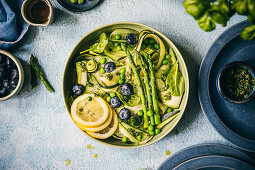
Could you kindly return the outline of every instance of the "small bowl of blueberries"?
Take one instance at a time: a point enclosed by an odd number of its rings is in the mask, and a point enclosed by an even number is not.
[[[23,68],[19,60],[11,54],[9,52],[2,50],[0,50],[0,101],[3,101],[8,99],[12,97],[18,93],[22,86],[24,81],[24,73]]]

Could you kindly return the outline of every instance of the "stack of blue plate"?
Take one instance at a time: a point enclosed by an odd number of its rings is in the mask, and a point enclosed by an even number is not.
[[[250,157],[244,153],[236,149],[231,147],[218,144],[201,144],[186,148],[176,153],[172,156],[167,159],[159,168],[159,170],[171,170],[171,169],[175,170],[198,169],[212,169],[227,170],[231,169],[242,170],[255,170],[255,161]]]

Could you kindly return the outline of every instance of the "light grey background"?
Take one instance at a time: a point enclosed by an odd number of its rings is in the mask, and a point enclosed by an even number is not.
[[[56,0],[51,0],[55,9],[55,21],[48,27],[31,27],[27,34],[20,44],[11,51],[14,55],[27,62],[29,61],[30,55],[32,53],[37,56],[49,79],[57,92],[50,94],[41,83],[38,87],[32,90],[27,83],[19,95],[9,100],[0,103],[0,169],[94,169],[98,170],[103,169],[156,169],[162,162],[168,158],[164,152],[169,149],[172,154],[181,149],[195,144],[204,143],[219,143],[231,145],[218,134],[209,123],[201,110],[197,95],[197,78],[200,62],[213,42],[227,27],[217,26],[217,30],[209,33],[203,32],[192,17],[185,13],[181,0],[106,0],[99,6],[95,9],[82,13],[73,13],[66,10],[57,3]],[[150,26],[160,31],[173,41],[182,53],[188,68],[190,77],[190,96],[187,108],[183,117],[176,128],[180,133],[176,135],[172,132],[160,141],[152,145],[142,148],[129,150],[114,148],[97,143],[83,134],[73,122],[64,107],[64,103],[62,97],[62,77],[65,65],[69,55],[74,46],[85,34],[102,25],[120,21],[132,21],[142,23]],[[239,16],[235,16],[228,22],[228,27],[245,19]],[[86,144],[90,144],[97,149],[90,150],[86,148]],[[70,159],[72,164],[65,166],[65,160]],[[94,153],[98,154],[97,158],[92,157]],[[28,69],[27,64],[24,68]],[[29,75],[26,80],[29,81]]]

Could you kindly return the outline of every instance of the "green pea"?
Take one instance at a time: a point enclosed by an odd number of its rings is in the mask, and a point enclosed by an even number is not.
[[[173,111],[172,108],[169,107],[166,111],[168,113],[172,112]]]
[[[150,125],[148,128],[149,131],[153,131],[155,129],[154,126]]]
[[[118,82],[119,84],[123,84],[124,82],[124,80],[123,79],[119,79]]]
[[[163,65],[167,65],[168,64],[168,60],[163,60]]]
[[[105,68],[100,68],[100,71],[103,75],[106,71],[103,69]]]
[[[137,138],[138,141],[141,141],[142,140],[142,136],[140,135],[138,135]]]
[[[92,101],[92,97],[90,96],[88,96],[87,99],[88,101]]]
[[[149,44],[153,45],[155,42],[155,40],[151,38],[150,40],[149,38]]]
[[[152,45],[150,44],[146,46],[148,47],[146,48],[152,48]]]
[[[120,76],[121,79],[125,79],[125,74],[123,73],[121,73]]]
[[[84,0],[78,0],[78,4],[83,4],[84,2]]]
[[[107,102],[110,102],[111,101],[111,97],[109,95],[106,99]]]
[[[122,50],[121,46],[117,46],[116,48],[119,52],[120,51]]]
[[[155,45],[154,43],[154,47],[157,51],[160,47],[160,45],[156,43]]]
[[[156,135],[155,134],[155,132],[153,131],[149,131],[149,134],[152,136]]]
[[[155,131],[156,134],[158,134],[162,131],[160,129],[156,128]]]
[[[171,57],[171,56],[172,55],[168,54],[164,57],[169,60]]]
[[[117,34],[115,37],[116,40],[120,40],[121,39],[121,35]]]
[[[154,111],[151,110],[147,111],[147,116],[153,116],[153,112]]]
[[[111,97],[115,97],[116,96],[115,92],[111,92],[110,95]]]
[[[114,45],[115,47],[119,46],[119,43],[115,42]]]
[[[129,140],[128,139],[125,135],[122,139],[122,142],[125,143]]]
[[[143,110],[139,110],[137,113],[138,116],[142,116],[143,114]]]
[[[106,62],[106,58],[100,58],[100,62],[101,64],[105,64]]]
[[[146,39],[142,42],[146,45],[150,42],[148,41],[150,40]]]
[[[125,73],[126,70],[124,66],[120,71],[121,74]]]

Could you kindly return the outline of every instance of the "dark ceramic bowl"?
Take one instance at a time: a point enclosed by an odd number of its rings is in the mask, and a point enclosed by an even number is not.
[[[241,100],[236,100],[229,98],[223,91],[223,87],[222,89],[223,83],[222,85],[221,81],[223,77],[224,73],[234,66],[237,66],[245,68],[249,71],[254,78],[255,78],[255,69],[254,71],[253,67],[246,63],[242,62],[233,62],[225,66],[220,70],[218,74],[216,83],[217,87],[217,89],[219,93],[223,98],[232,103],[239,104],[247,103],[249,101],[255,96],[255,87],[254,87],[252,92],[251,93],[248,97]]]

